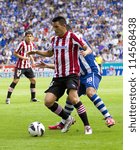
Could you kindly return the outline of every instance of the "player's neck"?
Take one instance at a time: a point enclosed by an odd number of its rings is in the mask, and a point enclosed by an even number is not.
[[[60,35],[58,36],[61,38],[62,38],[66,35],[67,31],[68,30],[64,30],[64,32]]]
[[[26,41],[25,39],[26,44],[30,44],[31,41]]]

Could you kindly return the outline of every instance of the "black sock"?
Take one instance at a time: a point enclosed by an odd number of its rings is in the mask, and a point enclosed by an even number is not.
[[[16,83],[12,82],[9,87],[8,89],[7,98],[10,98],[13,91],[16,85]]]
[[[59,103],[55,103],[50,107],[48,107],[50,110],[56,114],[61,117],[61,118],[66,120],[69,116],[68,116],[66,112],[65,114],[65,112],[61,106],[59,105],[57,104]]]
[[[74,109],[74,107],[72,103],[68,100],[67,100],[65,104],[64,110],[68,115],[72,115],[71,114]]]
[[[31,99],[35,98],[36,94],[35,88],[35,84],[31,83],[30,86],[31,95]]]
[[[80,117],[82,121],[85,126],[88,125],[89,125],[89,124],[86,111],[84,106],[80,100],[78,103],[73,106],[77,109],[77,112]]]

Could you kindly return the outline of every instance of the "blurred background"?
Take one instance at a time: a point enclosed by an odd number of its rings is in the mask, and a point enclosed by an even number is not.
[[[98,63],[104,64],[108,62],[113,63],[121,63],[122,68],[123,54],[123,0],[17,0],[0,0],[0,64],[1,68],[8,65],[15,65],[16,59],[13,53],[19,43],[24,37],[24,32],[28,30],[32,30],[34,37],[34,41],[36,45],[38,50],[46,50],[50,45],[50,39],[54,34],[51,24],[51,19],[58,15],[62,15],[67,19],[67,23],[71,26],[74,32],[80,31],[85,37],[91,45],[92,47]],[[36,61],[38,62],[43,59],[40,56],[36,57]],[[50,61],[49,57],[42,61],[48,62]]]

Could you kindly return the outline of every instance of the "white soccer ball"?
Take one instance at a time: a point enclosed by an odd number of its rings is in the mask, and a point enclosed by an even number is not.
[[[45,132],[45,128],[43,124],[37,121],[33,122],[29,125],[28,130],[28,131],[30,135],[35,137],[39,136],[43,136],[43,135]]]

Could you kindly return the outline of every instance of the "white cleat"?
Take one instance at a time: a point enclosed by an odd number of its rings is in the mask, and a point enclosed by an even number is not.
[[[7,103],[5,104],[10,104],[10,98],[7,98],[5,102]]]
[[[85,126],[85,134],[87,135],[92,134],[92,128],[89,126]]]
[[[67,132],[72,124],[74,124],[75,120],[72,116],[69,116],[65,123],[65,124],[62,130],[60,131],[63,133]]]

